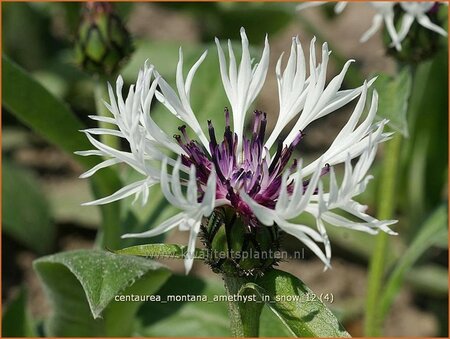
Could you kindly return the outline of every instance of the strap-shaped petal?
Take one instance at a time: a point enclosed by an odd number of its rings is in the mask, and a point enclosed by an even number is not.
[[[179,54],[179,59],[176,74],[176,81],[178,96],[169,84],[162,78],[160,79],[159,84],[162,93],[156,93],[157,99],[171,112],[177,117],[186,123],[197,135],[207,150],[209,149],[209,143],[190,105],[190,89],[194,75],[197,70],[206,57],[207,52],[205,51],[191,69],[188,74],[187,81],[184,81],[183,72],[183,53],[180,47]]]
[[[270,49],[267,36],[265,40],[265,45],[259,62],[252,70],[249,48],[249,43],[244,28],[241,28],[242,55],[239,67],[237,67],[235,56],[230,41],[228,42],[229,60],[229,66],[227,71],[227,62],[222,48],[220,42],[216,37],[215,41],[217,46],[221,76],[225,92],[232,108],[234,132],[238,138],[238,151],[241,152],[242,140],[246,114],[249,108],[261,90],[266,78],[269,62],[269,51]]]

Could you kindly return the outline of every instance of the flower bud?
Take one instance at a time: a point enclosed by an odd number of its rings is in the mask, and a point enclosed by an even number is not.
[[[229,276],[260,276],[279,261],[279,233],[277,225],[269,227],[262,225],[255,227],[245,225],[242,220],[231,208],[225,207],[221,207],[215,209],[209,218],[205,220],[202,226],[202,238],[204,243],[208,250],[208,255],[207,262],[215,273],[220,273]]]
[[[123,60],[130,55],[133,49],[130,36],[123,24],[121,20],[114,11],[111,3],[97,2],[87,2],[83,7],[81,21],[78,29],[75,47],[75,54],[76,62],[85,70],[91,73],[106,74],[108,75],[114,73]]]
[[[391,46],[390,39],[387,32],[385,30],[383,39],[387,47],[387,54],[393,56],[398,61],[409,64],[416,64],[426,60],[432,58],[441,47],[443,40],[439,34],[422,26],[415,20],[411,26],[405,38],[401,42],[402,49],[400,51]],[[427,15],[431,21],[438,26],[443,26],[442,20],[438,14],[439,4],[435,4],[431,10],[427,12]],[[395,19],[398,26],[402,12],[404,11],[397,7],[395,9]]]

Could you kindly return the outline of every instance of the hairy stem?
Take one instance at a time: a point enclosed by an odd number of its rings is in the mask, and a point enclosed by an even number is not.
[[[364,328],[365,336],[380,336],[383,324],[383,320],[380,311],[379,303],[380,297],[380,289],[383,281],[385,270],[386,257],[388,245],[388,235],[385,233],[381,233],[376,236],[375,248],[370,263],[368,278],[368,287],[366,305],[366,312]],[[380,195],[378,210],[378,219],[392,219],[397,205],[396,198],[396,180],[398,172],[399,156],[402,138],[401,133],[396,133],[392,139],[387,143],[385,153],[385,159],[382,170],[381,185],[379,193]]]
[[[120,202],[115,202],[111,204],[103,205],[101,209],[102,217],[102,232],[98,232],[96,243],[100,248],[119,249],[121,231],[119,226],[117,226],[120,218]],[[107,96],[106,84],[108,80],[106,77],[96,76],[93,79],[95,83],[94,94],[97,115],[101,116],[110,117],[111,114],[104,104],[104,100],[107,100],[108,94]],[[116,149],[120,149],[120,140],[116,136],[101,134],[100,137],[100,141],[105,144]],[[103,128],[114,129],[115,125],[108,124],[100,121],[98,127]],[[99,192],[105,189],[94,184],[93,189],[97,191],[99,196],[105,195]]]
[[[245,288],[243,290],[243,286],[250,281],[249,279],[236,277],[223,276],[226,291],[229,298],[228,305],[232,335],[235,337],[258,337],[259,333],[259,327],[260,315],[262,310],[263,304],[262,302],[256,302],[255,300],[244,302],[243,301],[231,300],[232,298],[237,299],[238,296],[252,295],[253,293],[247,294]]]

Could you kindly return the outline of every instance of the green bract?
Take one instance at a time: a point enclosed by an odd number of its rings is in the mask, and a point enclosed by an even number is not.
[[[202,239],[208,250],[207,262],[215,273],[222,273],[228,276],[234,276],[263,275],[266,270],[277,263],[277,256],[279,249],[279,231],[277,226],[269,227],[260,224],[257,229],[253,231],[248,228],[240,217],[236,217],[236,214],[227,207],[218,207],[212,214],[202,225]]]
[[[425,28],[416,21],[414,21],[408,33],[401,43],[402,45],[402,50],[397,50],[392,46],[391,46],[388,34],[385,30],[384,35],[384,40],[388,54],[395,58],[398,62],[409,64],[418,64],[434,57],[444,46],[443,40],[447,38],[442,39],[436,32]],[[427,14],[431,22],[440,27],[444,25],[444,19],[439,15],[439,11],[429,11]],[[400,13],[404,12],[400,8],[396,7],[396,20],[400,23]]]
[[[111,5],[107,3],[86,3],[78,31],[75,47],[75,55],[76,61],[82,68],[91,73],[106,74],[114,73],[125,58],[130,55],[133,49],[130,36],[119,17],[115,14]]]

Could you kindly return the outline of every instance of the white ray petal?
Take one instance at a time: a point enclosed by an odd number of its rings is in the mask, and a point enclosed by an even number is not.
[[[104,155],[104,153],[98,150],[87,150],[85,151],[75,151],[74,154],[82,156],[90,156],[94,155],[96,156],[100,156]]]
[[[120,159],[114,158],[113,159],[109,159],[105,160],[93,167],[89,170],[83,173],[78,177],[80,178],[87,178],[91,176],[97,172],[99,170],[116,164],[122,162]]]
[[[267,226],[272,226],[274,223],[274,218],[275,216],[273,210],[270,209],[264,206],[259,204],[251,198],[251,197],[247,195],[245,191],[240,191],[240,196],[243,201],[247,204],[258,219],[261,223]]]
[[[368,30],[361,36],[360,41],[361,42],[363,43],[367,41],[372,37],[374,36],[376,32],[380,29],[383,22],[383,16],[379,14],[376,14],[372,19],[372,24]]]
[[[417,19],[418,23],[424,27],[437,33],[443,36],[447,36],[448,35],[446,31],[442,28],[431,21],[428,16],[424,15],[421,15],[417,17]]]
[[[336,14],[339,14],[343,12],[343,11],[346,7],[348,3],[347,1],[340,1],[335,5],[335,9],[334,9]]]
[[[411,26],[413,23],[415,19],[414,16],[407,13],[403,15],[401,26],[398,34],[399,38],[399,41],[402,41],[407,35],[409,31]]]
[[[228,42],[229,62],[229,66],[227,71],[227,62],[219,41],[216,37],[216,42],[219,59],[220,71],[225,92],[230,103],[231,107],[233,121],[234,133],[236,133],[238,140],[237,152],[241,153],[242,140],[246,114],[249,108],[259,93],[265,81],[269,62],[269,44],[266,37],[264,48],[259,62],[255,69],[252,69],[249,48],[249,42],[243,27],[240,31],[242,48],[242,57],[238,68],[237,66],[231,42]]]
[[[149,187],[155,184],[156,182],[155,180],[151,180],[147,179],[141,180],[125,186],[114,193],[106,197],[89,202],[84,203],[81,205],[86,206],[97,205],[101,205],[113,202],[119,200],[123,199],[142,190],[144,186]]]
[[[285,232],[290,234],[298,239],[306,245],[320,260],[324,263],[327,268],[331,268],[331,265],[329,260],[317,244],[312,240],[303,232],[297,227],[287,224],[282,223],[278,226]]]
[[[185,216],[184,213],[179,213],[168,219],[156,227],[151,229],[151,230],[139,233],[129,233],[122,235],[122,238],[144,238],[156,236],[169,231],[177,226],[181,223]]]
[[[197,237],[200,229],[201,221],[202,220],[196,220],[194,224],[191,227],[188,244],[188,246],[185,259],[184,258],[185,271],[187,275],[190,271],[192,267],[194,258],[195,248]]]
[[[79,131],[82,132],[93,134],[96,135],[111,135],[123,138],[125,137],[123,133],[121,131],[117,130],[110,129],[106,128],[91,128],[87,129],[81,130]]]
[[[169,181],[169,177],[167,169],[167,158],[166,158],[162,160],[161,169],[161,173],[160,182],[162,193],[163,191],[164,196],[169,203],[174,206],[181,209],[186,205],[186,201],[183,196],[180,200],[179,198],[176,194],[174,195],[171,189],[171,186]]]
[[[93,120],[98,121],[99,121],[112,124],[117,125],[117,123],[116,119],[111,117],[107,117],[95,115],[89,115],[88,117]]]

